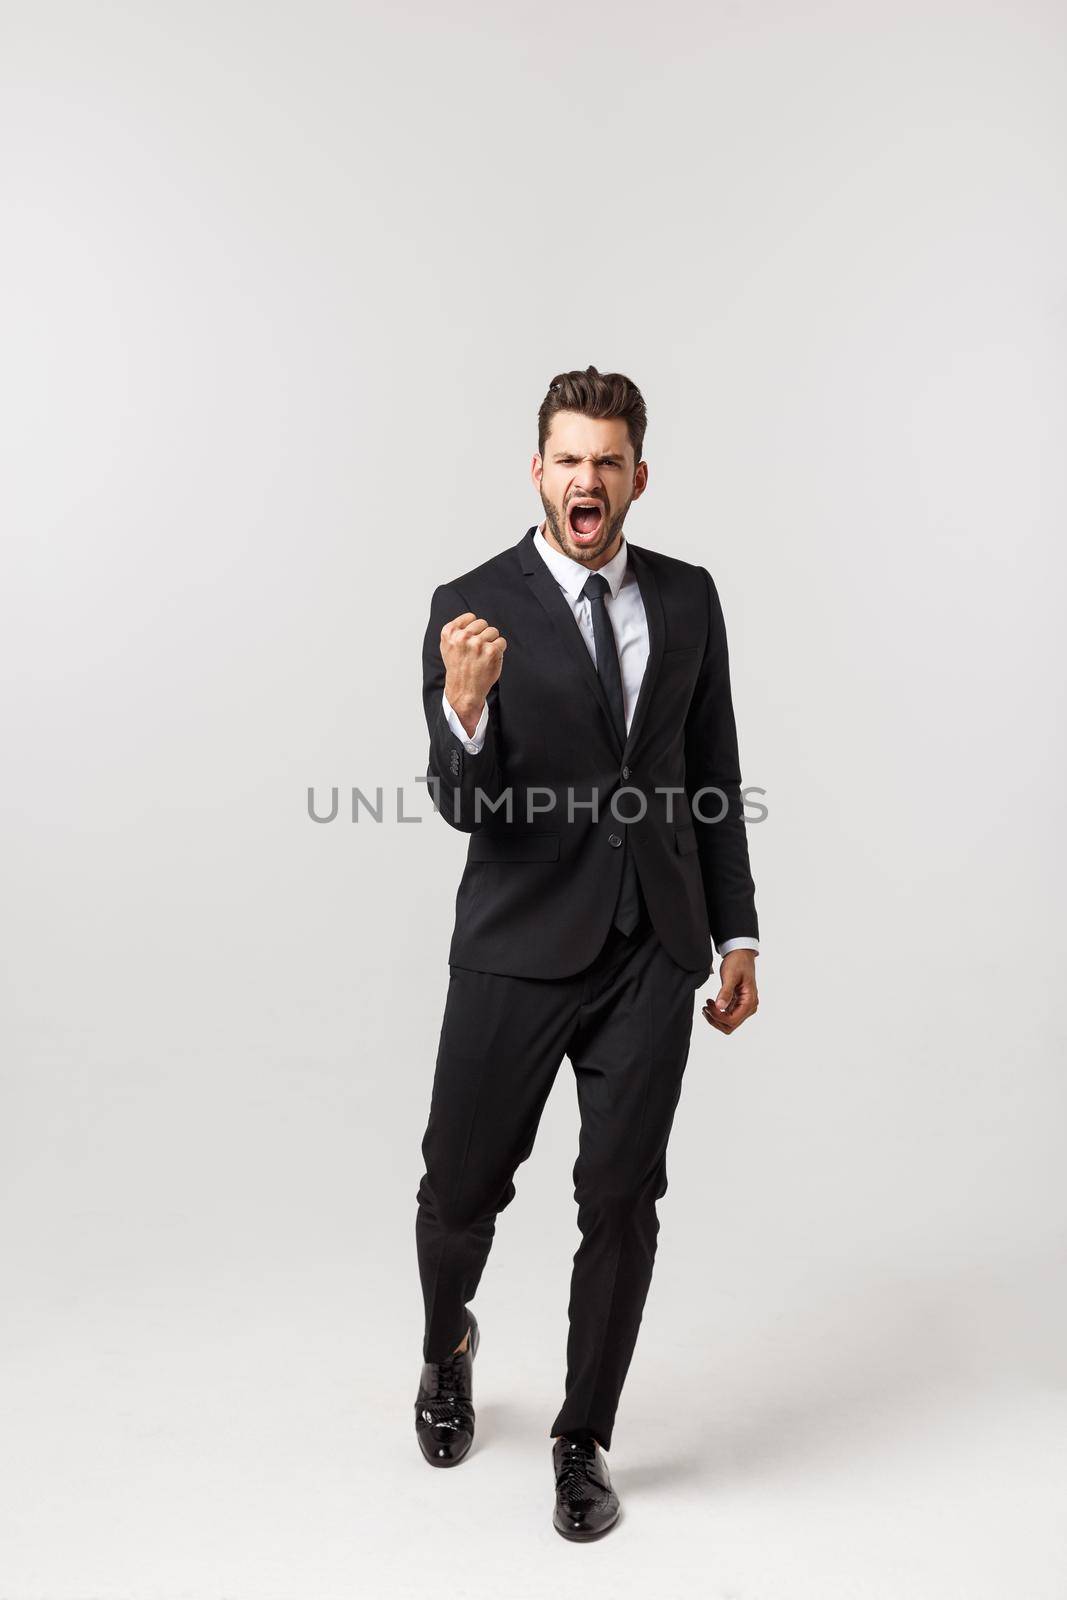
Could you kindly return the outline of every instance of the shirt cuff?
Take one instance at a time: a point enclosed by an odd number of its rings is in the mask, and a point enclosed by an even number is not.
[[[757,940],[748,936],[740,936],[725,940],[721,946],[717,946],[719,956],[722,957],[736,949],[749,949],[759,954],[759,944]]]
[[[467,752],[473,755],[478,754],[483,746],[488,720],[488,703],[484,705],[479,721],[473,735],[469,735],[443,692],[442,693],[442,703],[445,716],[451,730],[462,742]]]

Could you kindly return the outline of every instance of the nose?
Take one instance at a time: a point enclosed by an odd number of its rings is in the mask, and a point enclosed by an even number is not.
[[[598,469],[593,462],[583,462],[575,469],[574,484],[574,494],[602,495],[603,491]]]

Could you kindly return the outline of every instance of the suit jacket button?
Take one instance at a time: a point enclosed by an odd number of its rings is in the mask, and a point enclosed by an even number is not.
[[[629,778],[630,774],[630,770],[628,766],[624,766],[622,769],[622,778],[625,780]]]
[[[610,846],[617,848],[621,847],[623,840],[618,834],[611,834],[608,841]]]

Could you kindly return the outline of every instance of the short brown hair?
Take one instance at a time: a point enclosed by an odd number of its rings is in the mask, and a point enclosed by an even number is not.
[[[572,411],[595,418],[620,418],[625,420],[630,441],[633,447],[635,465],[640,462],[647,423],[645,402],[637,386],[622,373],[600,373],[594,365],[584,370],[576,370],[555,375],[538,413],[538,454],[543,456],[552,417],[559,411]]]

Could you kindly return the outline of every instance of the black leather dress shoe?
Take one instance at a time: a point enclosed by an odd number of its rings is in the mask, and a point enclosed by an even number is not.
[[[599,1537],[613,1526],[620,1514],[620,1500],[612,1487],[607,1463],[595,1439],[571,1439],[564,1436],[553,1441],[553,1454],[556,1488],[556,1501],[552,1524],[565,1538],[582,1541]]]
[[[475,1414],[472,1399],[472,1366],[479,1342],[479,1328],[474,1314],[467,1311],[470,1333],[467,1351],[454,1353],[443,1362],[424,1362],[415,1410],[417,1435],[424,1457],[433,1466],[450,1467],[465,1459],[472,1445],[475,1425]]]

